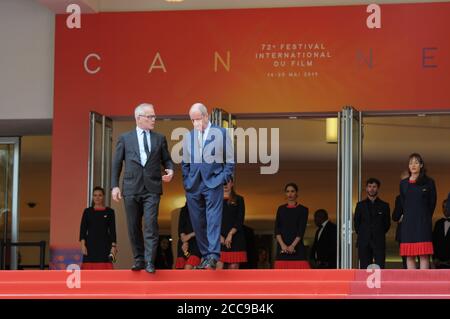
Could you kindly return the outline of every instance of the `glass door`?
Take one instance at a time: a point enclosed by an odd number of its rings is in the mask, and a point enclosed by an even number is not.
[[[218,108],[214,108],[210,114],[210,118],[211,124],[227,129],[233,145],[234,159],[236,156],[236,137],[234,137],[234,131],[237,127],[237,124],[235,116],[223,110]],[[234,176],[234,182],[236,185],[236,176]]]
[[[105,189],[105,205],[110,206],[111,202],[111,174],[112,152],[112,133],[113,131],[112,120],[104,115],[94,112],[90,112],[90,143],[88,167],[88,183],[87,206],[91,205],[93,187],[100,186]]]
[[[18,204],[19,196],[18,192],[19,174],[20,137],[0,137],[0,212],[2,228],[2,235],[1,239],[2,243],[18,242],[19,226],[19,215]],[[1,252],[0,269],[17,269],[18,262],[17,257],[17,247],[13,246],[2,246],[3,251]]]
[[[354,252],[355,246],[355,242],[353,234],[353,213],[356,206],[357,202],[361,200],[361,174],[362,140],[361,113],[351,107],[345,107],[339,114],[338,163],[338,189],[337,202],[338,212],[337,216],[338,228],[338,264],[340,269],[349,269],[357,267],[357,257]]]
[[[225,128],[229,129],[233,130],[232,129],[236,128],[236,120],[234,116],[225,111],[221,109],[217,108],[213,109],[210,115],[210,120],[212,124]],[[230,134],[232,134],[232,131],[230,131]]]

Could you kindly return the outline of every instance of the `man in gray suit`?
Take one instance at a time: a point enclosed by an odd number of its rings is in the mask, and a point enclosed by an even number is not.
[[[156,118],[154,108],[151,104],[144,103],[135,108],[136,129],[122,134],[118,140],[112,167],[112,199],[118,202],[122,197],[122,192],[119,186],[119,179],[122,168],[123,161],[125,161],[125,168],[122,187],[127,219],[128,233],[131,244],[135,262],[131,269],[135,271],[144,269],[151,274],[155,272],[154,264],[158,242],[158,225],[157,221],[160,198],[162,191],[162,181],[170,182],[173,176],[173,165],[166,140],[164,136],[153,131]],[[166,174],[162,176],[161,171],[161,165],[165,168]],[[144,234],[142,230],[142,217],[144,221]]]

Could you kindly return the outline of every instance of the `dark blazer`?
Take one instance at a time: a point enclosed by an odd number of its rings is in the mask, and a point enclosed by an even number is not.
[[[109,256],[113,242],[116,243],[116,232],[115,215],[114,210],[108,207],[101,211],[97,211],[92,206],[84,210],[80,226],[80,233],[79,240],[85,240],[87,248],[88,254],[83,257],[83,262],[109,262]]]
[[[440,220],[436,221],[435,226],[433,232],[433,236],[434,258],[443,261],[450,261],[450,229],[448,230],[446,235],[444,236],[445,223],[446,219],[442,217]]]
[[[397,226],[395,235],[395,239],[399,244],[401,241],[401,233],[402,223],[399,222],[403,214],[403,209],[400,195],[398,195],[395,200],[395,206],[392,215],[392,221],[397,222]]]
[[[201,179],[208,188],[215,188],[224,183],[229,181],[233,174],[234,166],[234,154],[232,141],[226,129],[213,125],[211,125],[201,153],[198,140],[198,131],[192,130],[184,136],[183,145],[183,152],[182,171],[184,187],[187,192],[196,188]]]
[[[450,210],[450,192],[447,197],[446,207],[445,208],[446,210]]]
[[[355,230],[358,236],[357,241],[357,246],[373,244],[375,249],[385,249],[385,235],[390,227],[390,209],[389,204],[378,198],[374,201],[375,209],[373,214],[370,212],[369,205],[370,200],[368,199],[358,202],[355,210],[354,221]]]
[[[415,183],[410,183],[409,178],[403,179],[400,183],[400,195],[404,214],[402,222],[401,241],[403,243],[407,243],[432,242],[432,217],[436,206],[437,194],[435,183],[433,179],[425,175],[423,178]]]
[[[193,228],[191,223],[189,211],[186,205],[181,208],[179,217],[178,230],[178,238],[179,236],[177,247],[177,257],[182,257],[184,259],[185,255],[183,251],[182,248],[183,243],[181,239],[181,234],[183,233],[187,235],[193,232]],[[188,251],[190,254],[201,258],[201,255],[198,248],[197,243],[195,236],[190,238],[188,242]]]
[[[173,169],[173,163],[168,148],[166,139],[163,135],[151,130],[150,137],[151,145],[150,156],[143,168],[140,159],[138,139],[136,130],[132,130],[121,135],[118,140],[112,166],[112,188],[118,187],[120,174],[122,169],[122,164],[125,160],[125,169],[122,190],[124,196],[141,194],[146,190],[151,193],[162,194],[162,182],[161,165],[166,169]]]
[[[319,267],[336,268],[337,248],[337,226],[329,220],[323,230],[318,240],[318,235],[321,228],[318,228],[316,232],[314,242],[311,248],[310,259],[314,260],[319,263]],[[317,252],[317,258],[315,257]]]
[[[274,232],[275,236],[280,235],[285,244],[290,245],[298,237],[301,239],[295,247],[295,253],[289,254],[281,253],[281,247],[277,240],[277,249],[276,260],[307,260],[306,248],[304,244],[304,236],[307,225],[309,210],[308,208],[300,204],[295,207],[291,208],[286,204],[279,206],[276,215]]]

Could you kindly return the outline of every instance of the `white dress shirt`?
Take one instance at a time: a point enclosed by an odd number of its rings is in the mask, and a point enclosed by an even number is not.
[[[318,234],[318,236],[317,240],[319,240],[322,233],[325,227],[325,226],[328,222],[328,220],[326,220],[326,221],[322,223],[322,226]]]
[[[139,147],[140,161],[142,166],[146,166],[145,165],[147,161],[147,155],[145,151],[144,142],[144,133],[143,135],[144,130],[138,127],[136,127],[137,134]],[[147,140],[149,148],[150,153],[151,151],[151,141],[150,136],[151,132],[148,130],[146,130],[147,134]]]
[[[208,124],[203,133],[201,132],[199,132],[198,137],[200,145],[200,149],[203,150],[204,144],[208,135],[210,127],[211,127],[211,122],[209,121],[208,120]]]

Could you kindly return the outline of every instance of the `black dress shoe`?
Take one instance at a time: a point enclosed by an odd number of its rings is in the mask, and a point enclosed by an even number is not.
[[[144,269],[145,267],[145,262],[143,261],[136,261],[134,265],[132,266],[131,270],[134,271],[139,271]]]
[[[146,265],[145,270],[149,273],[155,273],[155,267],[152,263],[148,262]]]

